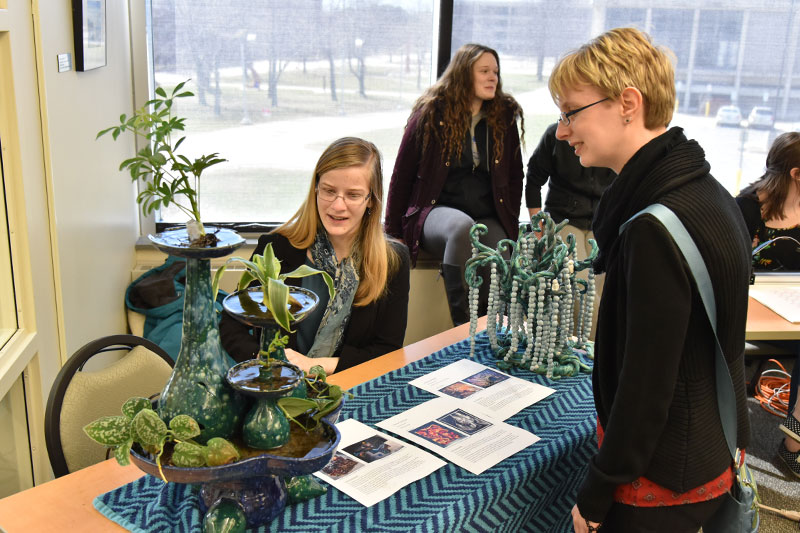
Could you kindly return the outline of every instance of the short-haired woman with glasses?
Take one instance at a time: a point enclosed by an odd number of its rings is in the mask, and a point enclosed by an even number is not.
[[[389,187],[385,225],[386,233],[403,240],[408,245],[414,264],[420,248],[442,260],[442,271],[452,320],[456,326],[469,320],[463,267],[472,254],[468,231],[477,222],[487,225],[488,233],[482,241],[494,247],[501,238],[517,238],[523,183],[523,171],[517,120],[523,121],[522,109],[513,97],[503,92],[497,51],[479,44],[466,44],[457,51],[439,80],[416,101],[405,129]],[[485,312],[488,283],[483,283],[480,308]]]
[[[592,226],[600,251],[593,268],[606,274],[596,333],[593,390],[598,420],[599,451],[591,460],[572,512],[575,532],[608,531],[696,532],[717,512],[733,482],[732,463],[720,420],[714,373],[715,339],[692,274],[666,228],[650,214],[641,215],[621,230],[624,223],[647,206],[660,202],[678,216],[697,246],[709,272],[716,304],[718,337],[734,383],[737,418],[737,447],[747,445],[749,429],[745,391],[743,352],[748,293],[750,243],[743,218],[733,198],[710,173],[702,148],[678,127],[668,128],[676,102],[672,54],[654,45],[646,34],[631,28],[617,28],[604,33],[560,60],[550,75],[549,89],[561,113],[556,135],[570,144],[584,166],[611,167],[618,175],[601,198]]]
[[[331,301],[328,297],[327,287],[319,275],[287,280],[313,290],[320,298],[320,304],[305,320],[296,325],[296,333],[291,335],[286,358],[307,372],[313,365],[322,365],[327,373],[342,370],[402,347],[407,321],[410,264],[407,249],[403,244],[386,237],[381,225],[383,191],[380,153],[373,143],[357,138],[346,137],[333,142],[323,153],[317,163],[306,200],[291,219],[271,232],[260,237],[254,255],[260,255],[270,242],[284,272],[289,272],[304,264],[328,272],[334,280],[336,295]],[[253,358],[259,349],[258,339],[242,324],[225,314],[220,325],[223,348],[237,361]]]

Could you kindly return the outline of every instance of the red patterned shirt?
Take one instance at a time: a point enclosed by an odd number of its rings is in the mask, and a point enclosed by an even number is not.
[[[697,503],[714,499],[726,493],[733,486],[734,477],[732,465],[716,478],[698,487],[682,493],[677,493],[660,485],[642,476],[635,480],[617,487],[614,494],[614,501],[623,504],[640,507],[648,507],[667,506]],[[598,446],[602,444],[604,433],[602,426],[597,422]]]

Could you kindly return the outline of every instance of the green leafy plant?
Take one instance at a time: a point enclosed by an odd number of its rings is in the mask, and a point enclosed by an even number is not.
[[[322,366],[316,365],[310,369],[304,378],[308,388],[308,398],[283,397],[279,399],[277,403],[288,419],[309,431],[317,427],[321,419],[336,410],[342,403],[345,396],[352,398],[352,393],[343,390],[337,385],[327,383],[326,374]]]
[[[199,234],[204,238],[206,233],[203,227],[200,214],[198,193],[200,176],[207,168],[225,161],[216,153],[200,156],[192,160],[177,151],[186,137],[178,134],[185,129],[185,119],[174,115],[173,105],[176,99],[193,96],[192,92],[182,90],[188,80],[178,84],[169,95],[161,86],[155,90],[155,98],[147,102],[130,117],[123,113],[119,118],[119,124],[100,131],[97,138],[110,133],[115,141],[123,132],[130,131],[135,135],[147,139],[148,143],[133,157],[125,160],[120,165],[119,170],[127,169],[133,181],[141,180],[145,187],[136,198],[144,214],[148,215],[157,209],[173,205],[188,215],[196,224]],[[217,240],[213,236],[207,244],[213,245]]]
[[[289,273],[281,274],[280,260],[276,258],[270,242],[262,254],[253,257],[252,261],[237,257],[230,258],[217,270],[213,282],[212,294],[216,297],[220,280],[228,265],[235,261],[244,265],[245,269],[238,283],[238,290],[244,290],[251,282],[256,281],[260,283],[263,296],[263,303],[276,322],[283,330],[292,332],[290,325],[294,317],[289,310],[290,301],[294,300],[290,294],[289,288],[284,281],[289,278],[300,278],[318,274],[322,275],[328,288],[330,299],[334,297],[335,291],[332,278],[326,272],[303,265]]]
[[[83,430],[91,439],[100,444],[112,448],[117,462],[123,466],[130,464],[129,454],[134,443],[138,443],[143,449],[155,456],[157,465],[161,471],[161,457],[168,442],[174,443],[171,461],[176,466],[185,467],[217,466],[237,461],[240,457],[239,452],[233,444],[223,438],[217,437],[210,439],[204,446],[192,440],[202,433],[198,424],[191,416],[181,414],[173,417],[168,426],[152,408],[150,400],[139,397],[134,397],[127,400],[121,408],[122,415],[102,417],[86,425]]]

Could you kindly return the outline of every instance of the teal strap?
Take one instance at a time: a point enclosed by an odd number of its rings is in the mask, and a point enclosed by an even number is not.
[[[698,248],[683,224],[674,212],[662,204],[653,204],[635,214],[620,227],[620,235],[632,220],[643,214],[650,214],[660,221],[667,230],[683,255],[692,273],[705,308],[714,334],[715,344],[715,373],[717,386],[716,391],[720,416],[727,445],[732,457],[736,458],[736,432],[737,422],[735,396],[732,379],[717,335],[717,320],[715,299],[709,274]]]

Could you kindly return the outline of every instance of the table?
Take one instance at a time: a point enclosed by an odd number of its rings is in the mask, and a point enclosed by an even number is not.
[[[791,323],[755,299],[751,297],[749,299],[746,330],[746,340],[750,341],[767,340],[796,340],[800,339],[800,324]]]
[[[298,531],[319,530],[320,523],[311,524],[308,520],[316,518],[333,531],[379,531],[389,524],[416,531],[491,530],[571,531],[569,511],[589,459],[596,449],[594,433],[595,417],[588,374],[552,383],[557,393],[507,421],[536,433],[542,440],[477,477],[450,463],[430,476],[403,489],[381,504],[366,508],[333,488],[318,499],[294,506],[271,524],[271,531]],[[428,393],[407,385],[408,381],[462,356],[467,343],[451,344],[467,337],[469,326],[463,325],[332,376],[330,380],[348,388],[357,385],[355,398],[345,406],[344,414],[374,425],[376,415],[385,418],[433,397]],[[107,461],[0,501],[0,525],[10,533],[18,531],[123,531],[92,507],[92,498],[115,487],[143,477],[135,467],[119,467],[114,461]],[[549,384],[543,377],[541,383]]]

